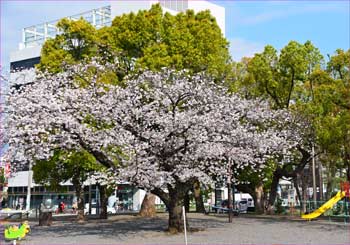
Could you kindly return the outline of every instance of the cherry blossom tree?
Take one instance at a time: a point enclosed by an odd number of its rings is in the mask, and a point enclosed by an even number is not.
[[[128,181],[138,187],[149,191],[159,196],[169,210],[169,232],[183,231],[182,208],[185,195],[196,181],[210,186],[216,178],[226,177],[229,167],[240,168],[249,165],[262,169],[266,160],[277,152],[293,148],[298,140],[298,135],[288,130],[281,130],[276,127],[281,121],[289,121],[290,115],[284,111],[272,111],[266,102],[257,100],[245,100],[233,94],[228,94],[225,88],[218,86],[210,78],[203,74],[189,76],[185,71],[180,72],[164,69],[160,72],[144,71],[126,79],[125,86],[117,86],[99,82],[98,71],[113,70],[112,65],[99,63],[94,61],[90,64],[73,66],[64,73],[54,74],[37,73],[30,83],[12,91],[7,101],[8,114],[6,128],[9,146],[8,155],[17,163],[32,162],[49,159],[56,149],[77,150],[83,149],[93,155],[99,163],[109,168],[109,174],[104,174],[105,182]]]

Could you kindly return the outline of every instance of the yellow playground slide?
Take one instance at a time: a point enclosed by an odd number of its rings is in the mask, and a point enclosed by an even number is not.
[[[319,216],[328,210],[332,208],[334,204],[341,200],[341,199],[345,197],[345,191],[339,191],[336,195],[329,200],[319,208],[313,212],[311,213],[302,215],[301,218],[306,219],[313,219]]]

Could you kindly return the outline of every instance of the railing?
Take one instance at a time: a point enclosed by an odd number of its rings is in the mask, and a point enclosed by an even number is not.
[[[36,25],[24,28],[22,34],[23,35],[22,40],[24,47],[28,47],[39,46],[43,44],[48,38],[53,38],[61,32],[56,26],[59,20],[55,20],[47,23],[43,23]],[[81,17],[98,29],[111,24],[112,20],[111,13],[111,6],[107,6],[89,11],[72,16],[65,17],[72,20],[79,20]]]

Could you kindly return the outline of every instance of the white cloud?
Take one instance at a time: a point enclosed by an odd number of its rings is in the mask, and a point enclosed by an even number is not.
[[[254,56],[255,53],[258,53],[263,51],[265,45],[261,43],[251,41],[240,38],[234,38],[229,40],[230,42],[230,51],[231,55],[235,61],[240,61],[242,57],[250,57]]]

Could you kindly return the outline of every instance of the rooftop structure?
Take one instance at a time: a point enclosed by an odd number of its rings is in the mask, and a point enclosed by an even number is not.
[[[19,49],[42,45],[46,40],[50,38],[54,38],[58,33],[59,35],[59,30],[56,26],[59,20],[49,22],[40,24],[24,28],[22,32],[22,42],[20,45]],[[71,20],[78,20],[82,18],[91,23],[94,27],[99,28],[110,25],[112,20],[111,13],[111,6],[107,6],[87,11],[76,15],[65,17]]]

